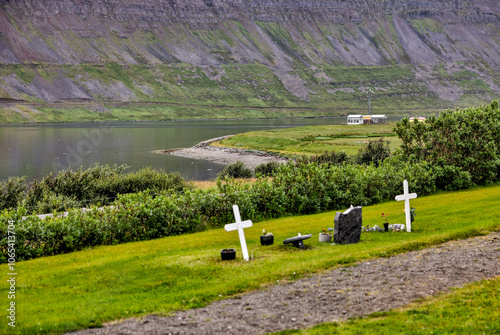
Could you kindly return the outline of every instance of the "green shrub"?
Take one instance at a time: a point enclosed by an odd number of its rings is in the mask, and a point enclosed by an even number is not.
[[[36,213],[42,213],[62,212],[70,210],[70,209],[83,207],[81,202],[67,196],[53,193],[46,193],[42,199],[36,204]]]
[[[341,165],[349,162],[349,158],[347,154],[343,152],[338,153],[334,151],[329,152],[325,152],[320,155],[306,156],[302,156],[295,161],[299,164],[316,163],[322,164],[337,165]]]
[[[259,175],[269,177],[275,175],[276,171],[277,171],[280,164],[280,163],[274,161],[270,161],[272,162],[265,163],[258,166],[254,169],[255,175]]]
[[[446,190],[450,191],[455,190],[465,189],[473,186],[474,185],[471,174],[467,171],[462,171],[459,167],[447,165],[443,166],[434,166],[435,179],[436,187],[439,189]]]
[[[0,183],[0,210],[4,208],[14,208],[23,200],[26,187],[26,177],[13,177],[15,178],[10,178],[6,181]]]
[[[467,172],[471,177],[473,183],[480,184],[486,184],[498,180],[500,168],[500,110],[497,101],[493,101],[490,105],[481,107],[445,112],[438,117],[430,117],[425,123],[411,122],[406,118],[396,124],[395,131],[403,141],[401,148],[406,156],[430,161],[434,165],[442,168],[441,175],[446,176],[450,167],[457,167],[460,171]],[[465,178],[465,174],[459,178]]]
[[[135,193],[149,189],[155,194],[167,190],[171,190],[175,192],[183,192],[190,188],[179,173],[166,173],[149,168],[144,168],[134,173],[123,173],[127,166],[96,165],[86,170],[81,169],[60,171],[55,177],[51,174],[39,180],[35,179],[32,183],[26,183],[25,178],[11,178],[6,182],[0,183],[0,210],[7,208],[14,208],[21,203],[26,209],[28,214],[35,213],[41,214],[76,208],[88,207],[92,205],[107,205],[116,200],[119,194]]]
[[[218,175],[220,177],[225,178],[223,177],[242,178],[249,178],[253,177],[253,173],[252,170],[246,167],[243,162],[239,161],[236,161],[238,162],[229,165],[224,168]]]
[[[363,164],[368,165],[372,163],[376,166],[379,166],[384,160],[390,156],[391,152],[389,147],[390,141],[386,141],[381,138],[374,141],[370,140],[367,146],[361,148],[355,158],[355,162],[358,164]]]

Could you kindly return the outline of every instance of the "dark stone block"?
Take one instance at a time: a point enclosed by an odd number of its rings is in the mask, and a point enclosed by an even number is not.
[[[355,207],[351,207],[343,213],[337,212],[334,219],[335,226],[334,231],[334,242],[337,244],[349,244],[358,243],[360,239],[362,224],[362,206]]]
[[[284,243],[285,245],[290,243],[294,245],[295,247],[300,248],[304,248],[304,244],[303,241],[312,237],[311,233],[307,235],[298,236],[290,238],[289,238],[283,241],[283,245]]]

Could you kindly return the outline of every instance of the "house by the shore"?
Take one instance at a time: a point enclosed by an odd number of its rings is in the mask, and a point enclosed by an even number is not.
[[[385,115],[350,115],[348,116],[347,117],[347,125],[372,124],[386,124],[387,122],[387,116]]]

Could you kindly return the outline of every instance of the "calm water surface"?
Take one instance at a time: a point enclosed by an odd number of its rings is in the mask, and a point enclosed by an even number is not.
[[[190,147],[204,140],[226,135],[258,130],[314,125],[342,124],[346,118],[322,118],[316,119],[226,120],[150,122],[69,123],[65,124],[8,125],[0,126],[0,181],[15,176],[26,176],[30,179],[56,173],[69,167],[73,169],[90,167],[96,163],[103,164],[126,164],[131,167],[126,171],[134,171],[148,166],[169,172],[178,171],[187,179],[202,180],[214,178],[221,169],[221,165],[209,162],[153,153],[156,150]]]

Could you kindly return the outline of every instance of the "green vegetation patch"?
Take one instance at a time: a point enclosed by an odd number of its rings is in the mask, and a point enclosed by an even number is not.
[[[352,125],[310,126],[293,128],[251,132],[239,134],[219,142],[220,145],[226,146],[275,152],[286,155],[293,155],[301,153],[312,154],[320,154],[326,151],[346,152],[346,154],[353,155],[357,153],[360,147],[366,146],[370,140],[375,140],[380,138],[390,140],[390,146],[393,150],[402,143],[393,132],[394,125],[388,124],[382,125]]]
[[[442,34],[444,33],[443,26],[439,21],[429,18],[425,18],[421,19],[418,19],[410,20],[410,24],[422,34],[427,35],[429,32],[434,33],[438,33]]]
[[[372,89],[372,110],[374,114],[400,115],[406,113],[426,115],[433,114],[440,109],[455,107],[449,101],[441,100],[434,91],[430,91],[426,82],[415,77],[416,68],[411,65],[355,66],[334,66],[325,64],[313,69],[295,63],[293,71],[287,71],[286,75],[292,76],[301,81],[308,92],[308,100],[300,98],[287,89],[272,67],[259,63],[235,64],[231,54],[221,42],[236,38],[242,43],[264,49],[267,45],[258,39],[259,35],[247,29],[264,30],[293,52],[297,52],[287,29],[273,23],[260,24],[264,28],[247,27],[235,22],[227,22],[224,29],[208,33],[196,30],[190,38],[198,38],[215,47],[214,57],[222,58],[220,66],[200,67],[183,63],[157,64],[135,64],[123,65],[118,62],[76,64],[71,66],[41,63],[17,65],[0,65],[0,80],[15,74],[21,83],[32,84],[37,74],[55,86],[66,77],[85,88],[91,95],[91,101],[80,101],[78,108],[91,110],[94,103],[118,104],[123,112],[112,117],[106,116],[108,120],[150,120],[166,119],[159,113],[152,115],[144,115],[126,110],[136,108],[139,103],[172,104],[169,108],[179,110],[191,105],[197,110],[190,114],[176,113],[175,118],[212,118],[201,107],[218,108],[222,106],[229,108],[249,108],[262,109],[277,108],[273,111],[263,110],[254,116],[242,111],[234,111],[233,117],[339,116],[343,114],[364,113],[368,107],[368,90]],[[457,96],[462,106],[484,103],[491,100],[494,95],[490,87],[463,64],[458,64],[451,75],[441,65],[430,75],[444,85],[456,86],[462,96]],[[54,108],[60,109],[62,113],[39,117],[34,121],[80,121],[78,114],[73,115],[67,103],[49,104],[35,97],[20,93],[16,98],[37,104],[37,108],[43,109]],[[152,35],[147,34],[141,37],[146,45],[157,45]],[[84,117],[86,121],[103,120],[102,114],[92,113]],[[262,50],[263,54],[273,61],[272,50]],[[6,122],[19,122],[18,118],[6,117]],[[134,103],[121,103],[117,100],[129,100]],[[306,112],[298,112],[291,109],[299,109]]]

